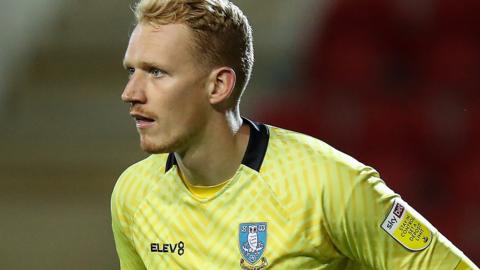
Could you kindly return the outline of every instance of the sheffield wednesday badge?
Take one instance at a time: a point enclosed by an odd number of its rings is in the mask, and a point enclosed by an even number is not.
[[[242,269],[249,270],[258,270],[265,269],[268,264],[266,258],[262,256],[265,250],[267,242],[267,222],[258,222],[256,223],[241,223],[239,227],[239,246],[240,252],[243,258],[239,261]],[[256,265],[258,261],[260,265]]]

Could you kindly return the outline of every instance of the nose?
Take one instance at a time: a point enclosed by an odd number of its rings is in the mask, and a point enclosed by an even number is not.
[[[145,88],[145,84],[144,81],[141,76],[136,76],[134,73],[131,78],[129,80],[121,96],[121,98],[124,102],[133,104],[140,103],[142,104],[146,102]]]

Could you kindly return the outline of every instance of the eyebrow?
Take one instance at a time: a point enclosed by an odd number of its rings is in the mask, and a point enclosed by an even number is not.
[[[143,62],[139,62],[138,65],[139,66],[144,69],[147,67],[153,67],[160,68],[160,65],[157,63],[152,62],[148,61],[141,61]],[[122,64],[125,69],[133,66],[132,64],[125,60],[122,63]]]

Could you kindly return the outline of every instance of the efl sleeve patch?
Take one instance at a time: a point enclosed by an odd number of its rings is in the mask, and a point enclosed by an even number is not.
[[[428,247],[432,240],[432,233],[427,224],[428,222],[420,216],[406,203],[400,199],[394,201],[392,208],[381,226],[385,231],[404,247],[411,251],[419,251]]]

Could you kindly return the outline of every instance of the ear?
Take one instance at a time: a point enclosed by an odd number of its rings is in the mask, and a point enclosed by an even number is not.
[[[236,75],[233,69],[228,67],[222,67],[216,69],[212,71],[210,78],[208,89],[209,93],[209,100],[211,104],[218,104],[228,100],[232,95],[234,90],[236,79]]]

